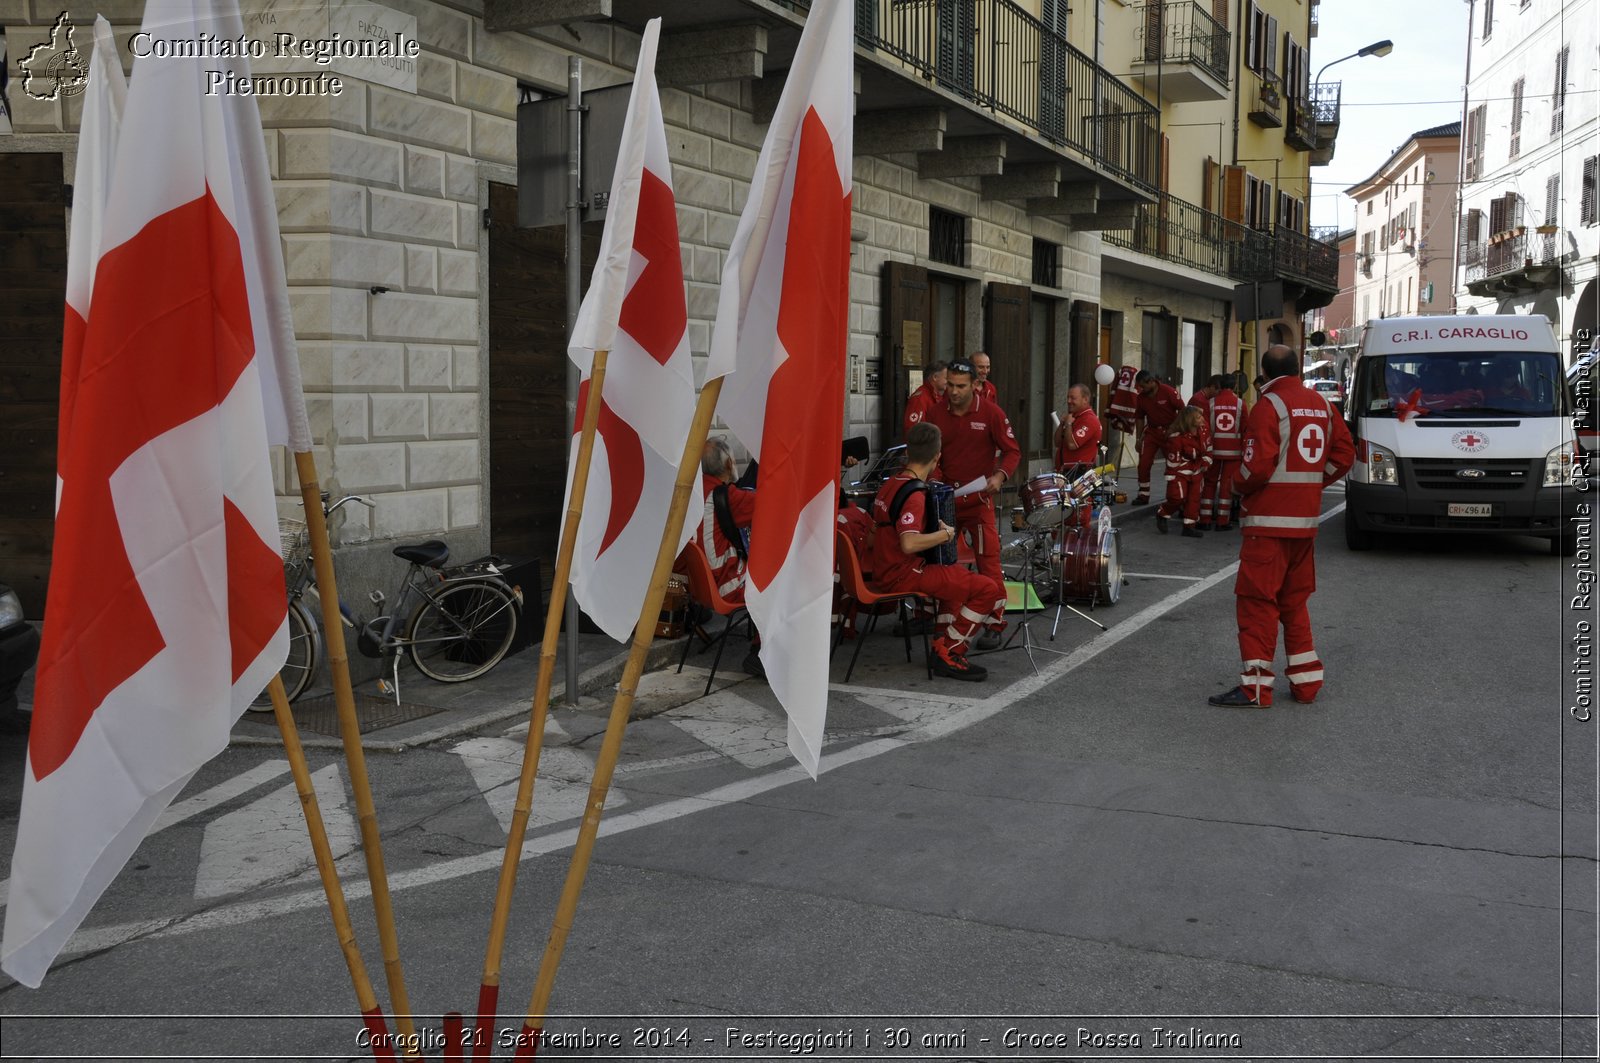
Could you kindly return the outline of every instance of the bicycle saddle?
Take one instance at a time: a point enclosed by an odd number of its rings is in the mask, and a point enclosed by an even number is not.
[[[448,561],[450,552],[448,545],[439,540],[431,540],[418,544],[411,544],[395,547],[392,552],[401,559],[435,569],[440,568]]]

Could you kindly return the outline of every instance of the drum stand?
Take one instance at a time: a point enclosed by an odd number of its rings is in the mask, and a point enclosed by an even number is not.
[[[995,653],[1015,648],[1011,645],[1020,631],[1023,637],[1021,648],[1025,651],[1036,674],[1038,670],[1034,649],[1065,656],[1072,652],[1038,644],[1033,639],[1030,625],[1035,616],[1027,611],[1027,596],[1034,588],[1033,582],[1034,560],[1042,544],[1048,558],[1052,546],[1038,542],[1046,537],[1057,542],[1064,542],[1066,525],[1069,519],[1076,519],[1079,506],[1074,504],[1065,508],[1062,518],[1054,527],[1031,528],[1026,532],[1034,539],[1025,554],[1021,582],[1023,586],[1023,618],[1013,629],[1004,644]],[[1055,560],[1056,609],[1048,640],[1054,642],[1060,624],[1062,611],[1067,610],[1104,631],[1109,628],[1087,614],[1066,603],[1060,567],[1064,559]]]

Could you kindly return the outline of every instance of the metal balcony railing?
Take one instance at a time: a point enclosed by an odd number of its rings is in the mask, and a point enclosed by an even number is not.
[[[856,42],[902,65],[924,79],[983,108],[1011,118],[1054,143],[1074,149],[1110,173],[1146,190],[1156,189],[1158,109],[1013,0],[856,0]],[[807,11],[811,0],[775,0],[792,10]]]
[[[1229,271],[1230,275],[1241,281],[1262,281],[1283,278],[1325,291],[1338,289],[1338,252],[1337,245],[1320,241],[1281,225],[1271,232],[1243,228],[1236,223],[1228,223],[1232,234],[1237,236]]]
[[[1189,63],[1199,65],[1225,86],[1229,84],[1229,31],[1195,0],[1149,0],[1140,9],[1140,53],[1144,62]],[[1159,41],[1150,39],[1150,28],[1160,28]]]
[[[1461,252],[1461,261],[1468,283],[1492,279],[1534,267],[1559,265],[1559,246],[1555,233],[1546,234],[1522,231],[1512,233],[1488,244],[1480,243],[1464,245]]]
[[[1232,241],[1227,234],[1240,231],[1238,226],[1209,211],[1165,193],[1160,193],[1156,203],[1140,204],[1130,229],[1102,231],[1102,237],[1107,243],[1221,276],[1228,274]]]

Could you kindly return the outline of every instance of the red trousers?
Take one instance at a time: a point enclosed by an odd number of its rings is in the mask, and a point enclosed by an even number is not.
[[[1137,474],[1139,496],[1148,498],[1150,494],[1151,469],[1156,458],[1164,453],[1167,432],[1163,429],[1147,428],[1139,445],[1139,462]]]
[[[1005,593],[999,557],[1000,544],[994,505],[994,495],[982,491],[955,501],[956,526],[959,537],[968,537],[971,544],[978,573],[1000,587],[999,603],[988,618],[988,627],[1004,628]]]
[[[968,640],[994,615],[1003,617],[1006,601],[1003,583],[961,566],[928,563],[918,572],[909,573],[883,585],[883,590],[898,591],[913,590],[938,599],[938,632],[933,642],[935,649],[943,649],[954,654],[964,654]]]
[[[1236,458],[1215,458],[1207,473],[1201,495],[1199,518],[1203,521],[1215,521],[1218,525],[1230,523],[1232,519],[1232,504],[1235,478],[1241,461]]]
[[[1323,668],[1314,648],[1307,601],[1315,589],[1314,539],[1275,537],[1245,534],[1241,548],[1240,565],[1235,587],[1237,620],[1242,664],[1240,684],[1258,705],[1272,705],[1274,674],[1272,670],[1276,650],[1278,629],[1281,624],[1287,660],[1286,674],[1296,701],[1311,702],[1323,684]]]
[[[1185,524],[1196,524],[1202,503],[1203,474],[1201,470],[1168,474],[1165,500],[1158,509],[1157,514],[1168,518],[1181,513]]]

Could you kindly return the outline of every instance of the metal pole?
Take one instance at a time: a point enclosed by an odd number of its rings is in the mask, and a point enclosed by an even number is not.
[[[581,300],[582,270],[582,204],[581,199],[582,141],[581,58],[568,56],[568,191],[566,213],[567,295],[567,336],[573,335]],[[580,621],[578,604],[568,588],[565,610],[566,638],[566,673],[565,694],[567,705],[578,705],[579,660],[578,643]],[[567,424],[576,424],[578,392],[580,377],[577,367],[569,361],[567,385]]]

